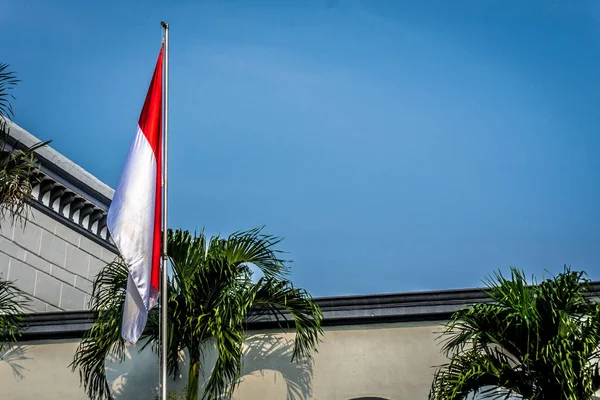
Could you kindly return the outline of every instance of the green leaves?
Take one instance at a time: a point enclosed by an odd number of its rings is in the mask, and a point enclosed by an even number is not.
[[[7,142],[9,139],[9,130],[8,123],[4,120],[0,119],[0,216],[3,218],[8,217],[13,223],[17,221],[22,223],[26,222],[29,213],[28,202],[31,197],[33,187],[37,182],[36,177],[32,174],[37,166],[37,161],[35,155],[35,151],[51,142],[39,143],[26,149],[18,149],[18,144],[14,144],[13,149],[7,149]]]
[[[8,119],[12,118],[14,114],[10,99],[14,99],[11,91],[19,81],[15,73],[7,70],[8,65],[0,63],[0,217],[4,218],[8,217],[13,223],[17,221],[25,223],[29,213],[28,201],[31,197],[33,186],[37,183],[35,178],[32,174],[36,167],[35,151],[51,142],[39,143],[21,150],[19,143],[12,143],[12,148],[7,148],[7,144],[10,140],[10,129]]]
[[[29,303],[29,299],[26,294],[17,288],[12,282],[0,280],[0,351],[4,350],[4,346],[9,342],[15,341],[19,330],[22,326],[23,322],[22,317],[22,313]]]
[[[16,86],[19,81],[17,78],[15,73],[8,70],[8,65],[0,62],[0,120],[2,117],[7,118],[11,118],[13,115],[13,111],[12,106],[10,100],[15,98],[10,91]]]
[[[573,272],[566,267],[564,273],[540,283],[528,284],[522,271],[512,269],[510,280],[498,273],[488,280],[488,293],[492,302],[476,304],[456,312],[448,323],[443,336],[445,340],[443,350],[451,361],[437,370],[430,393],[429,399],[465,399],[471,392],[493,398],[517,395],[525,399],[538,400],[550,398],[560,400],[593,399],[594,394],[600,387],[598,360],[600,345],[600,306],[589,297],[589,285],[582,272]]]
[[[309,294],[302,289],[295,288],[290,281],[267,278],[263,278],[250,288],[249,292],[254,297],[252,302],[253,306],[268,311],[275,316],[287,320],[287,316],[283,314],[282,310],[291,315],[296,329],[295,344],[293,351],[292,359],[303,358],[310,358],[320,340],[319,338],[323,332],[321,328],[322,314],[320,309]],[[284,325],[280,324],[281,328],[285,329]]]
[[[294,356],[308,356],[316,347],[320,333],[321,312],[306,291],[296,289],[285,277],[289,269],[278,255],[282,253],[274,248],[282,239],[262,234],[260,228],[235,233],[226,238],[214,237],[209,240],[202,233],[195,235],[180,230],[169,233],[169,256],[173,271],[172,286],[168,314],[174,318],[172,333],[169,337],[169,347],[189,350],[191,364],[201,360],[204,347],[212,344],[217,351],[217,361],[204,388],[204,399],[230,395],[240,374],[243,345],[245,338],[245,321],[252,309],[259,307],[274,315],[282,316],[283,309],[292,320],[297,332]],[[250,264],[260,269],[266,277],[253,284]],[[189,382],[189,399],[193,398],[195,382]],[[197,375],[196,370],[190,369],[190,373]]]
[[[217,359],[208,379],[202,387],[202,397],[211,399],[231,395],[240,376],[247,321],[252,310],[273,315],[280,319],[282,328],[293,325],[296,332],[292,359],[308,357],[315,351],[321,334],[322,312],[307,292],[294,287],[285,277],[289,269],[279,257],[280,252],[274,248],[282,239],[262,234],[260,228],[235,233],[226,238],[214,237],[207,239],[202,231],[198,234],[177,230],[168,232],[168,252],[172,274],[169,281],[167,356],[169,373],[174,376],[178,375],[180,351],[187,350],[189,358],[189,379],[186,399],[198,399],[199,378],[205,351],[212,345],[216,351]],[[72,368],[79,370],[81,380],[89,396],[94,399],[110,398],[104,370],[104,359],[111,355],[122,361],[123,342],[120,338],[120,328],[127,274],[127,268],[120,259],[105,267],[95,280],[91,306],[99,315],[95,325],[86,335],[75,356]],[[143,348],[160,349],[159,324],[159,309],[151,310],[142,340],[147,341]],[[250,264],[264,272],[264,277],[253,284]]]
[[[229,236],[227,240],[222,242],[223,247],[219,246],[222,250],[229,264],[233,265],[252,264],[259,268],[266,277],[276,278],[280,278],[289,272],[289,270],[282,259],[277,256],[283,252],[273,249],[274,246],[281,242],[282,239],[274,236],[261,234],[261,228],[256,228],[246,232],[237,232]]]
[[[78,370],[81,382],[90,399],[111,399],[110,388],[106,377],[105,360],[110,357],[117,361],[122,361],[124,357],[125,344],[121,337],[121,325],[128,271],[126,266],[121,259],[117,259],[103,268],[95,279],[90,304],[91,310],[96,312],[96,319],[94,325],[84,336],[77,350],[71,366],[73,371]]]

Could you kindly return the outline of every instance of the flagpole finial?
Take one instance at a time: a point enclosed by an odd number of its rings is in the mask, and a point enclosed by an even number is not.
[[[161,22],[161,26],[166,29],[168,29],[168,24],[166,22],[162,21]]]

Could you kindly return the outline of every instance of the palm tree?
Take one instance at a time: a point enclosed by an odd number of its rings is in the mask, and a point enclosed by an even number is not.
[[[198,399],[203,353],[211,345],[217,350],[217,361],[203,390],[203,398],[217,398],[231,394],[240,375],[246,323],[256,313],[274,315],[284,328],[289,324],[295,327],[295,339],[292,360],[311,356],[317,345],[322,332],[321,325],[322,315],[319,308],[306,291],[295,287],[287,278],[288,268],[274,247],[280,242],[279,238],[261,234],[261,229],[235,233],[226,238],[214,237],[208,240],[203,233],[196,235],[180,230],[168,232],[168,253],[172,271],[169,283],[168,324],[168,370],[171,375],[178,376],[180,351],[187,350],[189,374],[186,399],[193,400]],[[95,279],[90,308],[98,313],[95,324],[86,334],[77,351],[72,364],[73,370],[79,370],[81,380],[89,397],[93,399],[111,398],[105,372],[104,361],[108,355],[123,361],[124,343],[120,336],[120,330],[128,269],[119,258],[103,269]],[[159,312],[156,308],[151,311],[146,328],[141,340],[145,342],[142,350],[149,345],[159,350]],[[265,275],[253,283],[251,265],[258,268]]]
[[[12,148],[7,148],[7,142],[11,141],[9,119],[13,117],[13,109],[9,99],[15,99],[11,92],[14,87],[19,81],[14,72],[7,71],[9,65],[0,63],[0,217],[4,218],[8,217],[12,222],[19,221],[24,225],[29,214],[29,201],[36,179],[32,173],[36,167],[37,161],[35,157],[35,151],[47,145],[50,141],[39,143],[21,150],[19,143],[12,143]]]
[[[600,305],[590,297],[590,285],[583,272],[572,271],[568,268],[554,278],[545,280],[538,284],[528,285],[523,272],[512,268],[510,280],[497,273],[487,282],[490,301],[473,305],[456,312],[450,320],[442,337],[446,338],[443,350],[449,358],[449,363],[441,367],[435,374],[429,398],[442,400],[464,399],[476,393],[483,398],[507,398],[511,396],[531,400],[591,400],[600,386],[599,361],[600,351]]]

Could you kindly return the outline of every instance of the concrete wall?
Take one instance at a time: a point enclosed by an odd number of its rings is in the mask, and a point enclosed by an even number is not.
[[[32,209],[32,217],[24,227],[17,223],[13,225],[10,221],[4,220],[0,221],[0,279],[15,281],[16,286],[34,297],[30,307],[32,312],[39,312],[63,310],[86,310],[91,292],[93,278],[104,264],[113,260],[115,255],[110,251],[76,231],[39,211]]]
[[[439,324],[429,323],[406,323],[326,328],[326,335],[312,363],[303,362],[295,363],[290,362],[293,335],[273,332],[251,334],[246,347],[242,380],[234,395],[234,400],[278,400],[283,399],[348,400],[366,397],[394,400],[426,399],[434,371],[432,367],[444,362],[435,339],[439,330]],[[0,361],[0,399],[15,399],[82,400],[87,399],[79,385],[79,377],[67,368],[77,347],[77,340],[61,340],[63,341],[26,343],[19,349],[12,349],[5,361]],[[156,355],[148,351],[138,356],[134,348],[124,364],[108,363],[108,370],[116,400],[150,400],[155,393],[158,374]],[[186,375],[184,370],[180,379],[172,384],[175,389],[185,386]],[[208,354],[207,364],[212,363],[213,355]]]

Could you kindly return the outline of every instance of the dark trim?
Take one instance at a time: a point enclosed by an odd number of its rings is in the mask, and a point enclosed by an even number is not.
[[[50,217],[54,219],[59,223],[65,225],[74,231],[82,235],[108,250],[116,254],[119,254],[117,248],[109,242],[91,232],[80,225],[40,203],[37,201],[33,200],[29,202],[32,207]],[[36,222],[34,218],[32,222]]]
[[[80,311],[76,312],[58,312],[29,314],[24,317],[25,326],[18,341],[42,340],[47,339],[58,339],[79,338],[83,337],[83,334],[92,327],[94,320],[94,313],[87,311]]]
[[[331,297],[324,297],[315,299],[323,314],[322,326],[333,326],[426,321],[439,321],[448,319],[455,311],[470,304],[488,301],[488,297],[482,289],[461,289],[459,290],[451,290],[368,295],[362,295]],[[257,330],[278,328],[281,321],[277,321],[270,312],[263,312],[256,310],[249,318],[247,323],[248,329]],[[290,325],[283,321],[282,326]]]
[[[444,290],[421,292],[331,297],[316,298],[315,300],[322,310],[324,319],[322,325],[326,327],[379,324],[383,323],[406,322],[441,321],[448,320],[455,311],[471,304],[490,301],[483,289],[461,289],[459,290]],[[26,326],[20,339],[22,341],[46,339],[79,338],[93,325],[94,315],[91,311],[78,311],[76,312],[61,312],[30,314],[25,317]],[[253,310],[246,323],[249,330],[269,330],[284,327],[291,327],[291,323],[283,321],[279,322],[269,313],[259,310]],[[596,296],[600,291],[600,282],[592,282],[590,296]]]

